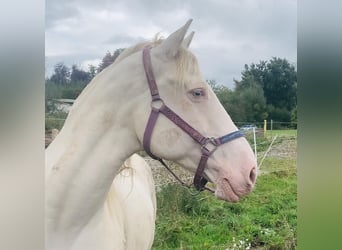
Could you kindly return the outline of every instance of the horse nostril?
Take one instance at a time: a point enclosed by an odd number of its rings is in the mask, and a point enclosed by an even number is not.
[[[256,169],[254,166],[250,172],[249,178],[252,184],[254,184],[256,180]]]

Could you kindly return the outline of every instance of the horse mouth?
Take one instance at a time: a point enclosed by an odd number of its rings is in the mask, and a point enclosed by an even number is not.
[[[237,194],[227,178],[223,178],[218,182],[216,191],[215,192],[215,196],[219,199],[225,200],[234,203],[239,201],[240,200],[240,196]]]

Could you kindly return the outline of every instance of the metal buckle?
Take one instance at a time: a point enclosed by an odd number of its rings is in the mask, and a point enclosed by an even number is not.
[[[201,149],[202,153],[204,151],[210,155],[216,150],[218,146],[216,142],[215,138],[211,137],[212,138],[207,138],[207,139],[204,144],[201,145]],[[211,145],[212,145],[212,148],[209,148],[206,146]]]

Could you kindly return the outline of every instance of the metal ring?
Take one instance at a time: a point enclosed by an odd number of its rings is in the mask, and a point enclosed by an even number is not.
[[[151,108],[154,110],[160,110],[160,108],[164,106],[164,102],[161,98],[157,97],[159,98],[152,99],[151,104]]]

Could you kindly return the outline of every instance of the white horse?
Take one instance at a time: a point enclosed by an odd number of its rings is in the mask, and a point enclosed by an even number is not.
[[[107,219],[108,221],[101,223],[109,223],[111,220],[113,225],[117,226],[116,230],[122,235],[121,240],[122,242],[113,248],[91,248],[94,249],[125,249],[129,250],[146,249],[150,249],[153,243],[157,205],[156,200],[155,188],[151,169],[144,159],[137,154],[133,154],[130,158],[125,161],[120,173],[115,178],[110,188],[105,202],[111,214],[110,218],[103,217],[102,220]],[[84,249],[84,241],[80,239],[80,245],[79,249]],[[116,237],[116,235],[109,235],[106,233],[106,237]],[[108,240],[104,237],[102,244]]]
[[[124,161],[134,153],[145,148],[152,155],[173,161],[196,174],[195,184],[199,180],[207,179],[216,185],[215,195],[220,199],[235,202],[252,190],[256,179],[256,159],[246,139],[235,133],[237,129],[213,92],[202,77],[195,56],[181,45],[191,21],[186,24],[150,51],[144,50],[144,63],[139,49],[130,49],[131,53],[116,64],[110,66],[97,75],[76,100],[62,130],[46,152],[46,243],[48,249],[126,249],[123,220],[125,215],[123,211],[110,212],[107,203],[108,194],[111,190],[113,181]],[[151,88],[150,77],[146,78],[146,53],[150,58],[155,80],[162,100],[152,104],[153,112],[163,113],[162,108],[172,115],[159,115],[157,120],[151,122]],[[163,103],[172,109],[177,115],[172,114]],[[136,229],[143,236],[146,230]],[[126,217],[130,214],[137,211],[126,211]],[[140,203],[136,203],[136,209],[140,209]],[[154,126],[145,126],[149,122]]]
[[[125,247],[122,249],[150,249],[153,244],[157,204],[156,203],[156,198],[154,182],[151,168],[142,157],[137,154],[133,154],[129,159],[127,159],[121,167],[118,175],[116,175],[108,193],[105,203],[106,209],[111,218],[107,218],[103,217],[102,219],[112,220],[113,224],[119,230],[118,234],[122,236],[121,240]],[[74,249],[83,249],[85,243],[89,241],[91,247],[93,239],[91,237],[94,231],[92,230],[90,235],[86,233],[80,234],[72,247]],[[55,139],[59,132],[57,129],[53,129],[50,143]]]

